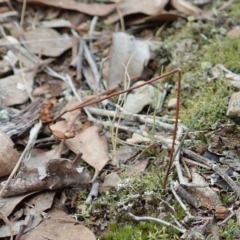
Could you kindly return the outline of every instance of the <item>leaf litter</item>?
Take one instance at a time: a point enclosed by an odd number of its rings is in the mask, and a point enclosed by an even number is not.
[[[232,55],[234,66],[228,62],[205,59],[203,54],[213,47],[211,42],[230,41],[226,46],[231,47],[231,42],[236,56],[240,49],[235,45],[236,31],[239,18],[228,15],[232,6],[220,1],[216,3],[212,1],[148,1],[106,1],[102,2],[56,1],[28,1],[25,14],[21,16],[22,1],[1,3],[0,72],[0,101],[1,157],[1,162],[0,238],[35,239],[45,238],[58,239],[132,239],[133,235],[141,239],[164,239],[181,239],[210,238],[218,235],[227,239],[232,235],[239,239],[237,222],[240,196],[238,183],[239,173],[238,131],[239,115],[238,84],[240,71]],[[207,129],[204,122],[210,122],[208,115],[200,109],[205,117],[199,132],[194,124],[201,117],[189,114],[189,102],[193,97],[196,105],[202,101],[200,96],[209,92],[211,98],[221,84],[226,92],[225,99],[231,97],[227,111],[227,106],[216,113],[217,118]],[[204,99],[212,115],[216,110],[213,100]],[[186,121],[181,117],[184,111],[192,123],[185,126]],[[203,79],[191,78],[191,71]],[[172,74],[181,74],[180,67],[184,76],[177,78]],[[22,22],[15,19],[19,16],[24,17]],[[202,156],[209,148],[211,153]],[[219,55],[226,54],[219,49]],[[181,103],[177,96],[181,94]],[[156,77],[165,73],[164,77]],[[179,104],[181,109],[179,118]]]

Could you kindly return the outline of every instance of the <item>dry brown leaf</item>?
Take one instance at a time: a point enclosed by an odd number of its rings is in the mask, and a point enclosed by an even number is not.
[[[25,210],[26,215],[26,219],[25,220],[13,221],[11,225],[12,225],[13,235],[17,235],[19,232],[21,226],[25,224],[31,217],[32,215],[32,220],[30,221],[29,222],[28,226],[25,231],[26,232],[27,232],[35,228],[43,219],[40,212],[37,210],[33,208],[29,209],[28,207],[28,210]],[[5,237],[10,237],[11,235],[9,227],[10,226],[4,225],[0,227],[0,237],[1,239]]]
[[[31,152],[31,156],[27,162],[26,160],[25,166],[26,166],[31,169],[40,167],[45,165],[52,159],[56,159],[61,157],[61,154],[62,148],[61,144],[55,148],[49,151],[41,152],[43,151],[37,151],[40,149],[33,149]]]
[[[10,106],[18,104],[22,104],[28,100],[29,96],[26,90],[21,74],[16,74],[18,75],[14,75],[4,78],[2,78],[0,82],[0,104],[3,106]],[[33,73],[31,72],[29,73],[24,73],[26,84],[30,91],[31,91],[33,83]]]
[[[201,9],[188,2],[184,0],[171,0],[171,3],[174,8],[180,12],[185,14],[187,15],[191,15],[197,18],[200,18],[201,16]]]
[[[48,189],[56,189],[84,183],[89,181],[89,175],[83,171],[79,172],[78,168],[72,165],[72,162],[66,159],[62,159],[60,158],[62,147],[62,143],[59,146],[52,150],[44,152],[33,149],[31,153],[31,157],[25,164],[25,165],[16,178],[10,182],[9,186],[6,190],[4,197],[10,196],[14,196],[28,192],[32,191]],[[65,177],[68,176],[68,178]]]
[[[28,205],[24,208],[19,217],[15,217],[15,216],[17,216],[16,212],[14,215],[14,221],[12,220],[13,231],[15,236],[19,231],[19,227],[23,224],[27,224],[26,223],[29,218],[31,214],[32,218],[33,216],[32,221],[29,222],[28,226],[24,232],[26,233],[34,228],[42,221],[42,217],[46,217],[47,215],[44,211],[51,208],[54,199],[55,193],[56,192],[48,192],[50,191],[46,192],[40,193],[32,197],[29,201],[25,201]],[[5,209],[7,208],[7,209],[16,207],[16,199],[23,199],[20,197],[14,197],[9,199],[8,200],[6,204],[5,203],[4,213],[6,213]],[[0,229],[0,237],[4,237],[9,236],[11,235],[9,230],[7,226],[2,226]],[[29,208],[29,205],[34,206],[34,208]],[[15,202],[12,200],[15,199]],[[1,205],[1,200],[0,203]],[[7,216],[9,215],[4,215]],[[22,219],[25,218],[24,220]]]
[[[138,175],[144,172],[148,164],[150,159],[148,158],[141,160],[136,163],[134,165],[128,166],[130,167],[126,170],[126,174],[129,176]]]
[[[116,172],[113,172],[111,173],[105,176],[107,177],[104,178],[104,182],[101,185],[101,190],[106,190],[106,191],[113,187],[116,187],[121,181],[121,179]]]
[[[158,0],[160,1],[151,0],[145,1],[147,0],[124,0],[119,3],[118,8],[120,14],[117,12],[115,12],[108,17],[106,21],[109,24],[111,24],[119,20],[121,16],[125,16],[133,14],[140,13],[148,15],[152,15],[157,13],[158,12],[162,11],[168,2],[168,0]]]
[[[45,192],[39,193],[34,196],[28,201],[26,202],[30,205],[33,205],[37,210],[41,211],[45,211],[51,208],[53,203],[56,192],[54,191],[47,191]]]
[[[108,153],[108,147],[107,138],[106,136],[101,134],[101,130],[99,127],[95,126],[90,126],[82,131],[73,138],[71,139],[67,139],[66,142],[67,147],[72,151],[77,154],[82,152],[82,159],[88,163],[90,165],[95,168],[96,172],[95,171],[95,176],[97,175],[99,171],[101,171],[103,167],[107,164],[109,160]]]
[[[41,4],[58,8],[72,10],[81,12],[89,15],[98,16],[106,16],[116,8],[116,5],[114,4],[89,4],[85,3],[77,2],[73,0],[28,0],[28,3],[37,4]],[[22,0],[18,0],[19,2],[23,2]]]
[[[0,177],[4,176],[9,175],[15,166],[19,158],[19,154],[17,150],[15,149],[14,148],[14,144],[7,134],[3,132],[0,129],[0,167]]]
[[[122,32],[113,34],[113,41],[110,59],[110,63],[108,81],[108,88],[116,87],[120,83],[124,80],[125,72],[126,71],[125,67],[127,67],[127,72],[130,77],[142,74],[144,67],[148,62],[150,58],[150,52],[149,48],[148,43],[138,40],[137,40],[132,36]]]
[[[60,159],[51,159],[46,165],[35,168],[29,168],[25,166],[17,176],[16,178],[10,181],[8,187],[7,185],[6,190],[2,195],[2,197],[16,196],[17,195],[32,191],[41,190],[54,190],[69,187],[77,187],[89,183],[90,177],[88,173],[82,168],[73,164],[73,162],[67,159],[63,159],[59,158]]]
[[[79,110],[77,110],[65,113],[61,118],[65,119],[67,122],[71,123],[75,120],[74,124],[75,124],[79,127],[81,126],[81,122],[76,119],[77,117],[81,112],[80,108]],[[79,101],[76,97],[73,97],[63,108],[61,111],[61,113],[70,109],[72,109],[81,103]],[[80,94],[81,90],[78,90],[77,93]]]
[[[195,191],[194,189],[194,194],[200,201],[202,206],[203,206],[209,209],[215,209],[215,207],[221,205],[221,201],[219,197],[215,191],[213,191],[209,186],[208,188],[208,184],[203,177],[196,173],[194,169],[193,168],[191,172],[192,178],[192,182],[196,184],[197,185],[202,185],[205,187],[196,187]]]
[[[117,149],[116,156],[116,162],[121,164],[125,164],[127,161],[133,157],[138,153],[139,149],[136,148],[132,146],[127,145],[125,146],[121,146]]]
[[[74,222],[73,218],[68,215],[62,211],[55,208],[51,209],[48,213],[51,217],[42,222],[39,226],[36,227],[34,231],[33,231],[28,234],[23,235],[22,240],[30,240],[34,239],[38,240],[43,239],[72,240],[96,240],[95,236],[94,235],[90,230],[85,227],[81,225],[75,225]]]
[[[19,196],[6,198],[0,198],[0,210],[4,215],[8,217],[11,214],[14,209],[21,201],[27,197],[36,193],[36,191],[34,192]]]
[[[28,46],[32,52],[36,54],[40,54],[51,57],[56,57],[60,55],[67,50],[72,47],[72,42],[71,38],[67,37],[67,38],[62,37],[57,31],[49,28],[37,28],[37,29],[30,31],[24,33],[23,35],[27,42],[28,41],[32,41],[28,43]],[[38,41],[36,40],[47,40],[45,41]],[[56,39],[55,41],[47,41],[49,40],[53,40]],[[35,40],[36,42],[33,41]]]

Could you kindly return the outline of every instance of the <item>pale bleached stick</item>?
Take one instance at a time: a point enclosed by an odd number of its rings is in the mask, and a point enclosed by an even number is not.
[[[180,228],[176,226],[171,223],[165,221],[161,219],[150,217],[142,216],[144,217],[135,216],[134,214],[130,213],[127,214],[135,220],[138,221],[148,220],[155,221],[164,225],[172,227],[182,233],[185,233],[187,230],[184,228]]]

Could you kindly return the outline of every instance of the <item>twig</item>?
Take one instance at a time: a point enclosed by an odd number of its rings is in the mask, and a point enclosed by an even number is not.
[[[172,156],[174,148],[173,150],[172,148],[170,159],[169,165],[168,166],[172,165],[173,161],[176,157],[182,146],[184,142],[184,141],[186,138],[191,129],[199,117],[205,110],[209,105],[210,104],[206,104],[202,109],[197,115],[194,119],[185,133],[182,139],[181,138],[181,142],[178,145],[176,150],[173,156]],[[166,185],[169,173],[170,173],[170,169],[165,176],[164,183],[163,187],[165,185]],[[174,136],[176,135],[176,131],[175,133],[176,128],[175,128],[174,132]],[[176,119],[175,126],[176,127],[176,123],[177,121]],[[178,88],[178,92],[179,94],[179,90]],[[178,102],[177,100],[178,104],[181,104]]]
[[[240,189],[238,185],[223,171],[214,163],[209,160],[208,159],[197,154],[192,151],[187,149],[183,149],[183,153],[190,157],[194,160],[201,163],[205,164],[215,171],[218,174],[227,182],[232,189],[237,195],[240,200]]]
[[[134,164],[141,156],[145,155],[143,154],[145,153],[150,149],[158,145],[158,143],[156,142],[152,142],[151,144],[146,147],[142,152],[141,150],[141,153],[136,156],[133,162]]]
[[[176,114],[175,119],[176,119],[174,128],[173,137],[171,152],[166,174],[164,178],[163,185],[163,189],[165,189],[167,184],[168,177],[170,173],[173,162],[181,146],[181,144],[180,143],[176,152],[174,152],[176,142],[175,144],[175,142],[177,138],[178,123],[180,107],[180,103],[181,85],[181,77],[182,73],[181,70],[176,72],[178,73],[178,81],[177,98],[177,103]]]
[[[109,121],[103,121],[96,119],[92,119],[90,120],[98,124],[101,124],[106,127],[111,127],[113,124],[115,128],[117,127],[119,129],[131,132],[137,133],[145,137],[149,137],[148,133],[147,132],[136,129],[128,128],[130,127],[120,125],[116,123],[113,123]],[[164,145],[168,147],[170,147],[173,140],[165,138],[159,135],[154,135],[154,139],[157,141],[161,142]],[[150,139],[149,140],[150,142]]]
[[[212,169],[208,166],[207,166],[204,164],[199,163],[189,159],[185,157],[182,157],[182,159],[183,161],[192,165],[197,166],[208,169]]]
[[[153,116],[150,116],[138,114],[133,114],[125,112],[122,112],[121,114],[121,118],[136,122],[138,122],[150,125],[151,127],[154,122]],[[88,107],[86,108],[90,111],[89,112],[95,115],[102,116],[114,117],[118,118],[120,117],[120,113],[115,111],[111,111],[104,109],[100,109],[93,107]],[[172,124],[167,123],[157,120],[155,120],[155,124],[159,127],[163,128],[167,130],[173,131],[174,127]]]
[[[175,69],[171,71],[162,75],[149,80],[143,83],[136,86],[131,87],[125,90],[120,91],[116,92],[116,89],[110,89],[110,90],[104,92],[104,93],[100,93],[98,96],[94,97],[91,98],[76,106],[71,109],[67,110],[63,112],[57,117],[52,121],[54,122],[60,118],[63,115],[68,112],[74,111],[81,108],[92,105],[96,103],[102,102],[104,100],[108,99],[112,97],[118,96],[118,95],[126,93],[151,83],[158,81],[163,78],[172,74],[176,73],[181,72],[181,69]],[[112,93],[112,90],[115,91]],[[107,92],[111,91],[110,93]],[[104,95],[105,94],[105,97]]]
[[[192,217],[191,213],[189,212],[187,208],[179,197],[175,190],[176,189],[174,188],[178,186],[176,182],[175,184],[171,184],[171,190],[174,196],[182,208],[187,214],[189,217]]]
[[[97,197],[99,193],[99,191],[100,183],[96,181],[96,182],[93,183],[92,186],[91,190],[85,202],[87,204],[91,204],[93,197]]]
[[[231,209],[231,213],[222,221],[216,224],[219,226],[222,226],[223,225],[228,221],[234,216],[236,215],[236,212],[232,210]]]
[[[89,31],[88,33],[90,40],[93,34],[93,32],[98,20],[98,16],[94,16],[92,19],[89,30]],[[92,44],[92,42],[91,39],[89,43],[91,52],[93,51]]]
[[[183,157],[181,160],[181,161],[186,172],[188,179],[191,180],[192,178],[190,171]],[[182,182],[179,183],[182,184]]]
[[[26,90],[29,96],[29,97],[33,103],[34,100],[33,95],[32,97],[31,92],[27,84],[25,76],[23,72],[22,55],[21,49],[19,47],[19,66],[21,71],[20,71],[22,79],[23,82]],[[21,31],[20,34],[21,36],[22,29],[25,13],[27,2],[27,0],[23,0],[22,11],[21,13],[20,26],[21,29],[19,30]]]
[[[83,54],[89,65],[89,66],[91,69],[97,85],[97,93],[101,92],[100,91],[100,75],[98,71],[97,65],[94,59],[93,58],[91,53],[87,46],[87,45],[83,40],[83,47],[84,49]]]
[[[77,54],[74,58],[70,64],[70,66],[75,67],[76,67],[77,74],[76,79],[77,80],[81,80],[82,65],[83,49],[83,42],[82,38],[78,38],[77,37],[73,38],[78,40],[78,45],[79,45],[78,49],[78,53]]]
[[[170,223],[160,219],[151,217],[144,217],[146,216],[142,217],[136,216],[129,212],[128,215],[134,219],[134,220],[139,221],[148,220],[155,221],[159,223],[164,224],[164,225],[172,227],[182,233],[185,233],[186,231],[186,229],[182,228],[180,228]]]
[[[161,112],[164,105],[165,99],[167,95],[167,89],[169,85],[170,84],[166,83],[164,85],[164,89],[163,90],[161,99],[158,110],[157,112],[160,113]]]
[[[52,38],[46,39],[30,40],[22,40],[21,42],[9,43],[0,43],[0,47],[9,47],[23,44],[36,43],[54,42],[65,41],[69,41],[70,39],[71,38],[66,38],[60,37],[62,38]],[[81,38],[84,40],[89,40],[89,38],[83,37]],[[96,38],[91,38],[94,39]]]

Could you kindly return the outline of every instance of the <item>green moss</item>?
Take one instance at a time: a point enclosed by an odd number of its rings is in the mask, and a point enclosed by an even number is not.
[[[237,221],[232,219],[228,221],[226,225],[223,226],[220,230],[220,236],[224,238],[226,240],[232,240],[239,239],[240,237],[240,227],[238,223],[236,222]]]
[[[154,240],[159,239],[157,240],[166,239],[172,239],[176,240],[181,238],[177,235],[179,234],[174,233],[174,230],[161,225],[154,222],[144,221],[134,225],[134,224],[124,226],[120,228],[116,228],[116,224],[111,224],[110,226],[109,233],[108,233],[104,235],[99,239],[103,240]],[[114,228],[112,228],[112,225],[114,225]]]
[[[240,43],[240,37],[236,37],[238,38],[224,38],[224,40],[214,39],[211,45],[207,47],[206,51],[203,57],[203,61],[210,61],[213,65],[218,64],[222,64],[227,68],[235,73],[240,73],[240,62],[239,58],[240,52],[240,46],[239,41]],[[239,7],[240,9],[240,5],[239,3]]]
[[[240,3],[236,1],[234,1],[236,2],[231,4],[226,8],[228,9],[226,9],[230,16],[236,17],[239,18],[240,16]]]
[[[172,218],[168,214],[169,208],[164,204],[160,206],[160,200],[166,198],[166,192],[160,188],[165,173],[161,173],[160,170],[156,170],[160,173],[156,174],[152,168],[152,171],[140,177],[139,175],[130,178],[125,176],[120,184],[114,189],[112,189],[108,192],[102,192],[100,197],[95,201],[93,203],[91,210],[91,216],[96,218],[100,217],[102,220],[107,213],[107,217],[112,220],[108,227],[107,232],[100,239],[104,240],[141,239],[146,240],[153,239],[179,239],[179,233],[178,231],[152,221],[148,221],[136,222],[126,214],[130,212],[138,216],[149,216],[158,218],[161,213],[166,212],[166,221],[172,222]],[[183,213],[179,208],[175,217],[182,219]],[[176,214],[173,211],[172,214]]]
[[[228,103],[228,98],[232,91],[230,87],[223,81],[219,80],[209,83],[204,83],[204,85],[200,86],[198,90],[192,98],[191,95],[183,97],[183,104],[186,109],[182,108],[180,116],[180,119],[188,126],[191,124],[197,114],[204,108],[205,109],[201,116],[197,120],[194,125],[193,129],[198,130],[203,130],[209,128],[223,120],[225,116]],[[205,108],[206,104],[208,106]]]

